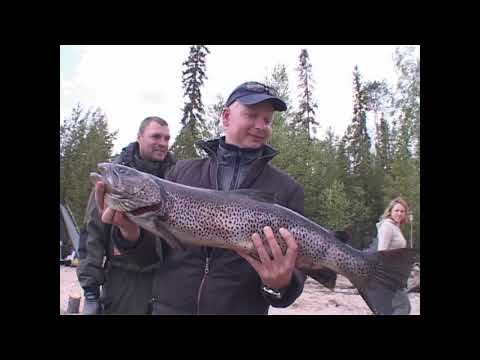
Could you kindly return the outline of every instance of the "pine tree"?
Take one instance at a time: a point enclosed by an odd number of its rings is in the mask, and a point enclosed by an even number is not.
[[[101,162],[110,161],[113,146],[113,142],[116,137],[117,132],[109,133],[106,117],[100,109],[85,112],[79,103],[73,110],[70,118],[65,119],[60,132],[60,165],[61,169],[60,176],[60,186],[61,192],[60,199],[61,203],[67,204],[71,209],[78,225],[83,223],[85,211],[91,187],[89,176],[90,172],[97,170],[97,164]]]
[[[338,136],[336,136],[332,128],[330,126],[326,132],[325,138],[321,142],[320,140],[322,150],[324,154],[325,161],[322,165],[320,172],[322,178],[324,178],[327,185],[331,186],[335,180],[341,178],[340,170],[338,162],[338,154],[337,145],[339,141]]]
[[[178,159],[195,158],[200,157],[200,150],[196,148],[195,143],[203,138],[208,137],[208,131],[206,127],[204,116],[205,113],[201,97],[201,88],[206,78],[206,67],[205,58],[210,52],[206,46],[202,45],[192,45],[188,58],[182,65],[186,68],[182,73],[182,80],[184,92],[186,99],[183,110],[183,115],[181,120],[182,128],[173,145],[172,149]]]
[[[82,155],[79,149],[87,131],[87,121],[89,113],[82,117],[83,110],[80,104],[77,104],[72,110],[71,116],[65,119],[60,130],[60,200],[62,203],[66,203],[72,195],[71,189],[73,189],[76,176],[76,172],[78,168],[79,158]]]
[[[347,151],[347,139],[345,135],[337,143],[336,161],[338,172],[337,177],[342,183],[346,185],[347,189],[351,185],[349,180],[351,179],[352,174],[349,157]]]
[[[345,136],[346,145],[345,149],[349,159],[352,175],[365,176],[371,167],[371,160],[370,151],[371,141],[367,131],[366,119],[367,101],[366,93],[361,80],[361,75],[358,69],[355,65],[353,87],[353,115],[352,122],[348,127]]]
[[[376,165],[388,172],[391,166],[391,160],[388,155],[390,144],[388,123],[385,118],[385,113],[391,109],[392,93],[385,80],[383,81],[370,81],[365,84],[364,87],[366,102],[366,111],[374,113],[375,133],[375,148],[376,160],[380,162]]]
[[[356,65],[353,74],[353,115],[352,122],[348,127],[346,132],[342,140],[340,156],[341,166],[346,168],[347,178],[345,181],[345,190],[348,197],[352,204],[353,221],[352,232],[354,238],[353,245],[360,247],[365,246],[370,240],[368,239],[373,231],[373,223],[374,219],[377,215],[374,213],[377,207],[372,203],[371,199],[380,197],[376,194],[371,192],[376,190],[370,185],[374,182],[373,159],[370,150],[371,143],[366,124],[368,104],[368,99],[367,92],[361,79],[361,75]]]
[[[322,225],[333,230],[343,230],[350,229],[352,225],[352,214],[351,210],[352,204],[348,199],[342,182],[338,180],[334,180],[332,184],[323,192],[320,198],[320,202],[322,205]]]
[[[315,119],[315,109],[319,107],[314,100],[313,95],[313,90],[314,82],[312,72],[312,66],[310,62],[308,52],[306,49],[302,49],[299,58],[299,65],[296,69],[299,74],[299,79],[300,97],[299,110],[297,113],[295,122],[300,131],[310,140],[311,136],[310,129],[315,136],[316,133],[316,126],[320,125]]]
[[[272,129],[272,137],[269,144],[279,151],[280,155],[274,158],[273,163],[283,169],[287,168],[290,160],[283,156],[287,154],[287,150],[293,141],[292,137],[293,133],[288,125],[288,120],[291,113],[291,102],[289,96],[289,80],[285,65],[281,64],[278,64],[274,66],[271,74],[265,78],[265,84],[275,90],[280,98],[287,104],[287,110],[283,112],[274,112],[274,115]]]
[[[384,112],[382,112],[379,120],[376,126],[375,156],[376,162],[376,166],[384,172],[384,173],[389,174],[391,173],[392,154],[391,145],[391,136],[388,123],[384,116]]]
[[[415,57],[415,47],[398,47],[395,52],[394,59],[396,72],[399,75],[395,97],[395,117],[398,119],[400,135],[398,145],[399,155],[409,159],[410,155],[419,160],[420,150],[420,59]]]
[[[366,107],[366,111],[374,111],[375,123],[377,123],[378,117],[378,113],[386,110],[390,108],[390,104],[392,99],[392,94],[390,88],[385,80],[381,81],[374,80],[376,81],[369,81],[365,83],[364,87]]]
[[[285,118],[289,117],[292,111],[292,106],[290,97],[289,80],[287,70],[285,64],[276,64],[269,78],[268,75],[265,79],[265,84],[270,87],[274,89],[280,98],[285,102],[287,106],[287,110],[280,113],[286,116]]]

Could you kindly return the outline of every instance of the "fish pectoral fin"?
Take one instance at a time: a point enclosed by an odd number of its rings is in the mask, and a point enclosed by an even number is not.
[[[160,238],[164,240],[170,247],[176,250],[181,250],[185,251],[186,249],[184,245],[179,241],[175,235],[170,232],[166,227],[162,225],[161,221],[157,220],[155,223],[157,229],[160,234]]]
[[[185,251],[186,249],[184,245],[179,241],[173,235],[169,233],[162,233],[162,237],[161,238],[172,248],[176,250],[180,250]]]
[[[184,245],[178,239],[168,228],[163,221],[164,219],[161,217],[157,216],[153,221],[154,223],[157,235],[159,235],[161,239],[165,241],[172,249],[179,250],[186,250]]]

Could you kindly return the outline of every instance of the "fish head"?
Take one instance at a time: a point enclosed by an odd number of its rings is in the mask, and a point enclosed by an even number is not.
[[[90,173],[91,182],[102,181],[105,185],[105,201],[107,206],[115,210],[122,211],[132,216],[138,216],[147,213],[162,211],[161,210],[165,201],[165,192],[161,185],[154,176],[123,165],[111,163],[101,163],[97,165],[101,173]]]

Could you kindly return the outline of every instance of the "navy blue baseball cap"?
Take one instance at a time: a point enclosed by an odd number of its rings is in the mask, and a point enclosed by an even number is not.
[[[284,101],[278,96],[276,90],[270,87],[258,82],[250,81],[242,84],[235,88],[225,103],[225,107],[229,106],[237,100],[246,105],[251,105],[259,103],[267,100],[271,102],[275,110],[280,111],[285,111],[287,107]]]

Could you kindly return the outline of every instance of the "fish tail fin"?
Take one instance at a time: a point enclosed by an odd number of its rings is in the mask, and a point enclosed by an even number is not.
[[[386,250],[366,254],[367,259],[374,264],[374,270],[368,280],[361,283],[352,282],[357,288],[359,293],[373,312],[379,315],[388,315],[393,313],[392,302],[395,294],[398,290],[406,287],[407,283],[417,252],[416,250],[409,248],[400,248],[402,249]]]

